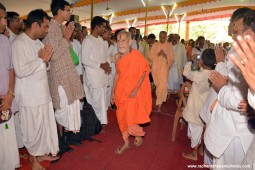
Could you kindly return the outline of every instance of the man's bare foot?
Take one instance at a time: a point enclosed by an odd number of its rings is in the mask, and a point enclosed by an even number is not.
[[[34,170],[45,170],[45,168],[41,166],[39,162],[35,156],[30,156],[30,161],[31,169]]]
[[[138,147],[140,147],[143,143],[143,138],[140,136],[136,136],[134,141],[134,145]]]
[[[126,144],[125,144],[121,147],[117,147],[115,150],[115,154],[120,155],[124,153],[125,151],[126,150],[130,148],[130,144],[128,143]]]
[[[163,112],[161,110],[162,105],[159,105],[157,111],[157,112],[161,112],[159,113]]]
[[[19,153],[19,157],[23,159],[27,159],[27,154],[25,154]]]
[[[203,143],[199,146],[198,150],[198,154],[199,152],[200,156],[203,156],[204,154],[204,150]]]
[[[37,159],[39,162],[46,161],[54,161],[59,159],[60,157],[57,156],[53,157],[49,155],[45,155],[43,156],[38,156]]]
[[[183,157],[187,159],[194,160],[192,161],[197,161],[197,152],[194,151],[190,153],[184,153],[183,151],[182,156]]]

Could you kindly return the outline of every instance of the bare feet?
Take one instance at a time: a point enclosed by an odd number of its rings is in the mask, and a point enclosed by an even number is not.
[[[198,154],[199,152],[200,156],[203,156],[204,154],[204,150],[203,143],[199,146],[198,150]]]
[[[49,155],[45,155],[43,156],[38,156],[37,159],[39,162],[46,161],[54,161],[59,159],[60,157],[57,156],[53,157]]]
[[[135,146],[140,147],[143,143],[143,138],[141,136],[137,136],[136,138],[135,136],[134,144]]]
[[[163,104],[159,105],[158,106],[157,112],[160,112],[161,114],[161,109],[162,105]]]
[[[27,154],[25,154],[19,153],[19,157],[23,159],[27,159]]]
[[[194,151],[190,153],[184,153],[183,151],[182,156],[183,157],[187,159],[194,160],[192,161],[197,161],[197,153],[198,152]]]
[[[31,156],[30,154],[30,161],[31,169],[34,170],[45,170],[45,168],[41,166],[39,162],[35,156]]]
[[[130,144],[128,143],[126,144],[125,144],[121,147],[117,147],[115,150],[115,154],[120,155],[124,153],[125,151],[126,150],[130,148]]]

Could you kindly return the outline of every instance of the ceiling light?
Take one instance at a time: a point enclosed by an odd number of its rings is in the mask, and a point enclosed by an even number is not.
[[[144,0],[141,0],[141,1],[144,7],[145,6],[147,5],[145,3]]]

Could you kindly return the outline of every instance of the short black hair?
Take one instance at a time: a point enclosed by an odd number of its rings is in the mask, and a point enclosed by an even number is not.
[[[54,17],[55,16],[58,14],[58,10],[64,10],[65,6],[70,6],[70,5],[67,1],[63,0],[52,0],[51,7],[51,11]]]
[[[244,8],[240,8],[234,11],[230,19],[230,22],[233,22],[241,18],[243,18],[246,13],[253,11],[253,10],[247,7],[242,7]]]
[[[136,28],[134,27],[130,27],[129,29],[129,33],[132,29],[136,30]]]
[[[156,39],[156,36],[153,34],[149,34],[147,39]]]
[[[7,25],[9,28],[10,22],[13,22],[15,18],[15,16],[19,17],[20,16],[17,12],[9,11],[7,13],[8,18],[7,21]]]
[[[45,18],[49,20],[50,18],[46,12],[45,12],[41,9],[37,9],[32,11],[28,14],[27,20],[26,18],[25,24],[26,28],[31,28],[31,25],[35,22],[37,22],[39,25],[40,27],[43,22],[44,17]]]
[[[82,32],[85,28],[86,29],[88,28],[86,26],[82,26]]]
[[[111,27],[108,25],[105,27],[105,30],[110,31],[112,31]]]
[[[248,12],[244,15],[243,20],[244,29],[245,28],[250,28],[254,33],[255,31],[255,10],[253,10]]]
[[[91,30],[93,31],[94,30],[96,26],[100,26],[104,23],[106,23],[106,20],[100,16],[96,16],[92,19],[91,24]]]
[[[212,69],[214,69],[215,68],[216,58],[214,49],[208,48],[209,49],[205,49],[203,52],[201,57],[203,61],[203,64],[211,68]]]
[[[0,9],[4,10],[5,12],[6,10],[6,9],[4,5],[0,2]]]
[[[203,36],[200,36],[196,39],[198,40],[196,41],[205,40],[205,37]]]

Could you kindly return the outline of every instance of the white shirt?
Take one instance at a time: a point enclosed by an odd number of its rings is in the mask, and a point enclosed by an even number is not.
[[[108,85],[108,76],[103,69],[100,68],[101,63],[105,63],[107,62],[106,53],[104,46],[104,42],[102,38],[100,37],[97,38],[91,35],[89,35],[83,40],[82,45],[82,63],[85,70],[84,75],[84,82],[88,87],[93,88],[98,88],[107,87]]]
[[[207,148],[214,156],[219,157],[222,155],[234,137],[239,137],[241,141],[245,154],[252,140],[254,135],[250,132],[247,126],[247,117],[239,112],[238,105],[241,100],[245,99],[248,91],[248,87],[242,75],[241,71],[237,68],[229,57],[229,54],[233,54],[239,59],[237,54],[232,47],[225,59],[225,66],[227,69],[227,74],[229,79],[228,84],[222,87],[218,94],[218,101],[213,110],[210,121],[209,120],[208,126],[205,132],[205,143]]]
[[[9,33],[10,35],[9,40],[11,44],[13,41],[17,36],[18,35],[14,34],[9,28]]]
[[[46,65],[40,57],[39,59],[38,52],[45,45],[39,40],[33,40],[24,33],[22,34],[16,37],[12,44],[12,56],[16,77],[15,91],[17,102],[22,106],[35,106],[48,103],[51,99],[48,82],[47,72]]]
[[[143,49],[142,45],[140,41],[138,42],[139,48],[137,46],[137,41],[133,39],[131,45],[132,50],[133,49],[137,49],[138,50],[143,54]]]

